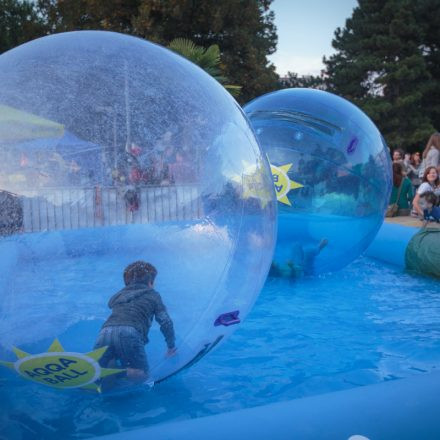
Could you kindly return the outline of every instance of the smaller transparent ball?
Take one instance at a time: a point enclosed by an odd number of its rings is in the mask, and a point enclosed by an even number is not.
[[[278,239],[273,268],[274,273],[283,275],[316,274],[340,269],[360,255],[372,241],[383,221],[391,190],[391,170],[388,149],[383,138],[375,125],[365,113],[348,101],[331,93],[312,89],[286,89],[261,96],[247,104],[244,109],[271,164],[279,205],[279,222]]]

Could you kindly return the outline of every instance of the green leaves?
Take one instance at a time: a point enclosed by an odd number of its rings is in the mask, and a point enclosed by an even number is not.
[[[38,14],[34,6],[33,2],[29,1],[9,0],[0,0],[0,53],[8,50],[18,45],[45,34],[45,30],[44,23]]]
[[[440,17],[440,3],[435,0],[422,0],[415,2],[408,0],[360,0],[352,15],[346,22],[345,28],[336,30],[332,45],[338,51],[329,58],[324,60],[326,67],[326,85],[330,91],[350,99],[363,109],[376,123],[389,144],[392,148],[399,147],[410,150],[421,149],[434,129],[440,126],[440,70],[438,62],[440,57],[433,63],[433,54],[439,54],[439,40],[433,41],[432,34],[438,35],[438,21]]]
[[[236,96],[240,92],[239,98],[241,102],[246,102],[255,97],[277,88],[278,77],[274,66],[268,62],[267,56],[276,50],[277,36],[274,21],[274,14],[269,8],[273,0],[227,0],[217,1],[195,0],[132,0],[128,1],[114,0],[0,0],[0,52],[37,37],[52,33],[88,29],[114,31],[134,35],[164,45],[175,39],[183,39],[190,40],[191,44],[179,43],[181,47],[175,49],[184,56],[194,56],[193,61],[226,86],[228,90]],[[5,21],[18,7],[19,13],[5,25]],[[22,27],[23,17],[30,17],[26,25]],[[243,84],[242,89],[238,86],[228,84]]]
[[[225,87],[234,97],[238,96],[241,90],[241,86],[224,84],[228,82],[227,78],[221,74],[220,61],[221,62],[219,45],[213,44],[206,49],[197,45],[189,39],[181,38],[172,40],[168,47],[173,51],[178,53],[199,66]]]

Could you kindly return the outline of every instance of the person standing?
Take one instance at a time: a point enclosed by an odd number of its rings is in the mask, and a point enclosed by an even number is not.
[[[392,162],[395,163],[399,163],[403,164],[404,156],[404,151],[399,148],[398,148],[394,150],[392,154]]]
[[[400,216],[406,216],[410,214],[410,204],[413,198],[412,184],[408,177],[404,175],[402,163],[394,162],[392,168],[393,166],[393,186],[389,204],[397,204],[398,209],[395,215]]]
[[[435,167],[437,168],[440,164],[440,133],[437,132],[431,135],[425,148],[422,155],[422,165],[419,171],[419,177],[422,177],[426,169],[430,167]]]
[[[421,164],[421,156],[420,152],[416,152],[411,155],[408,165],[407,169],[408,169],[407,177],[410,179],[413,186],[413,189],[414,195],[421,183],[421,179],[419,176],[419,171]]]

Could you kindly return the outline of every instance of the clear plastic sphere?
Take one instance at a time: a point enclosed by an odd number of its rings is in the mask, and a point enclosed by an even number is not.
[[[233,331],[250,310],[264,282],[272,259],[276,224],[276,205],[269,167],[242,110],[221,85],[194,64],[168,50],[144,40],[110,32],[86,31],[53,35],[24,44],[0,56],[0,359],[10,387],[24,382],[19,376],[59,389],[78,387],[96,389],[103,377],[115,373],[98,367],[104,353],[94,347],[101,327],[111,313],[107,301],[124,286],[123,271],[131,263],[139,260],[151,263],[159,271],[154,283],[174,325],[176,354],[166,357],[168,346],[158,324],[151,323],[146,350],[150,383],[159,381],[196,362]],[[126,368],[115,358],[112,369]],[[155,317],[164,325],[160,310],[154,309]]]
[[[310,89],[286,89],[262,96],[247,104],[244,109],[271,164],[279,205],[279,221],[278,238],[272,273],[291,276],[313,274],[340,269],[360,255],[373,239],[383,221],[391,189],[391,170],[388,149],[380,133],[372,121],[357,107],[348,101],[331,93]]]

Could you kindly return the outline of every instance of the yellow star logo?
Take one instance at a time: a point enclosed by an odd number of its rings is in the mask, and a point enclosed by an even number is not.
[[[303,187],[303,185],[294,181],[290,180],[287,174],[292,165],[292,163],[280,166],[270,165],[278,201],[285,204],[292,206],[287,196],[290,190],[297,189]]]
[[[254,198],[259,200],[263,209],[272,198],[271,193],[267,186],[266,174],[264,172],[263,168],[260,168],[252,174],[243,174],[243,198],[245,199]]]
[[[233,173],[229,176],[230,180],[242,187],[241,196],[244,199],[248,199],[252,198],[257,199],[263,208],[271,201],[272,195],[270,190],[267,185],[267,177],[264,166],[261,159],[254,163],[249,162],[243,159],[241,162],[242,174]]]
[[[18,361],[12,362],[0,361],[0,365],[7,367],[13,370],[23,378],[48,386],[59,389],[66,389],[79,388],[101,392],[100,386],[95,383],[98,379],[125,371],[121,369],[113,369],[101,368],[98,362],[108,347],[103,347],[86,354],[65,351],[58,340],[56,338],[48,349],[46,353],[42,353],[33,355],[14,347],[13,349]]]

